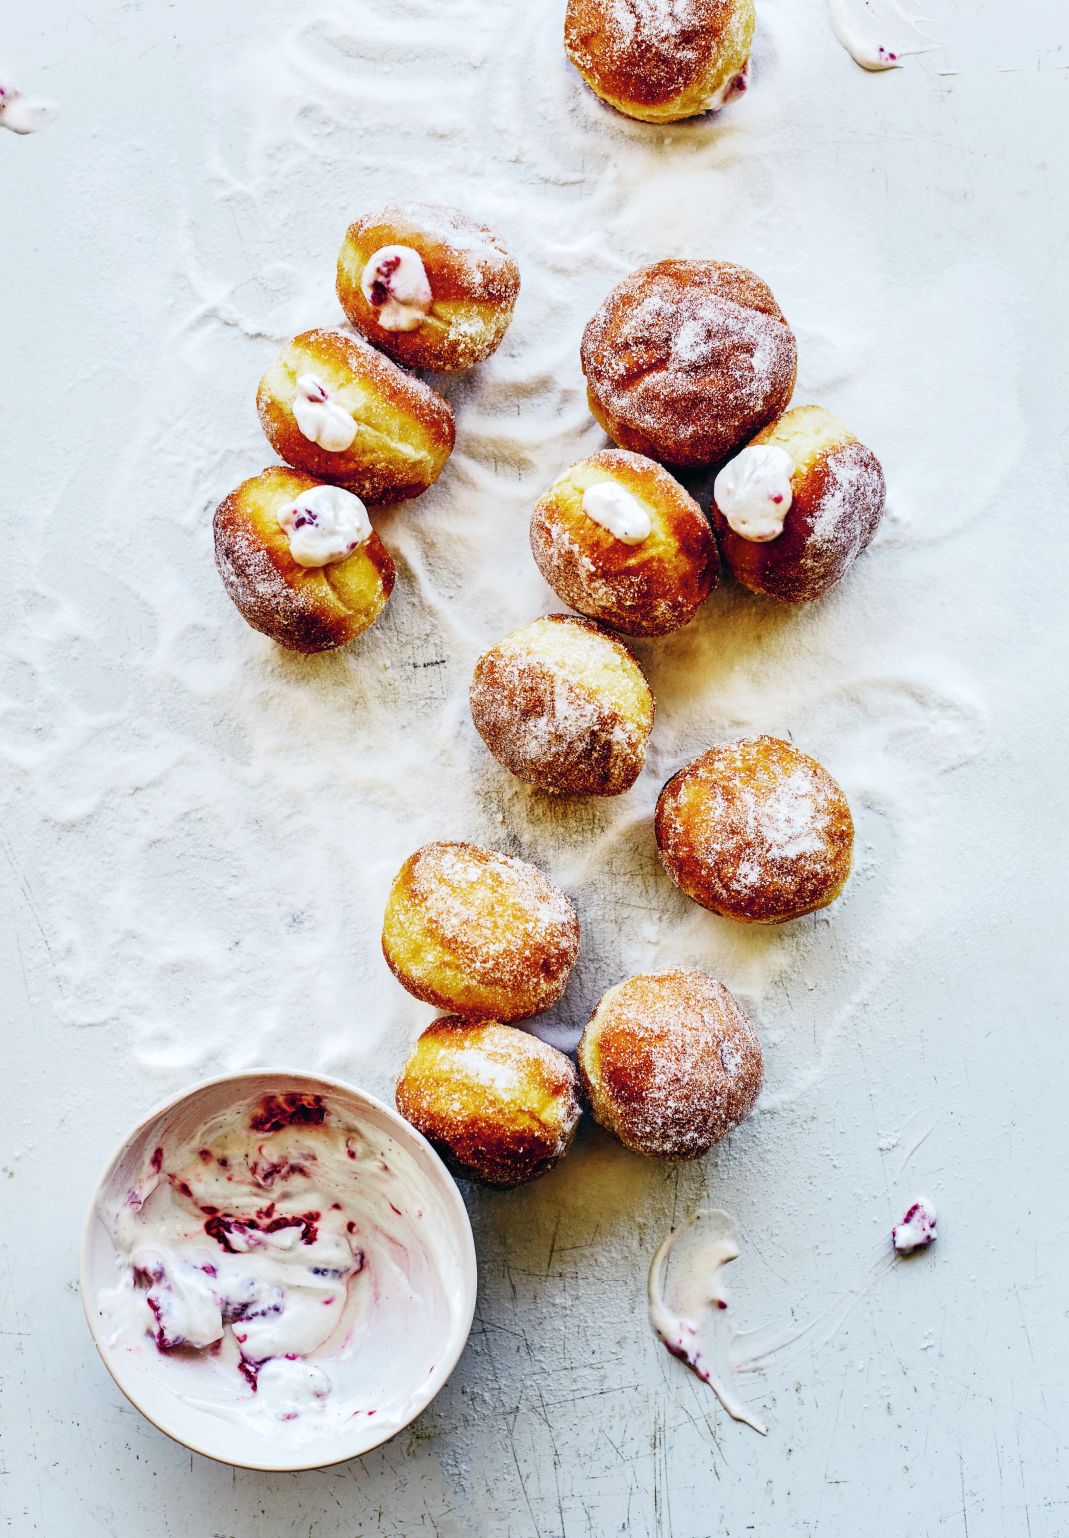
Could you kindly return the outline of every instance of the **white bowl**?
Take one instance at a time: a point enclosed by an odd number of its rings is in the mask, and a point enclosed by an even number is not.
[[[131,1403],[157,1427],[188,1448],[225,1463],[256,1469],[286,1471],[320,1467],[358,1456],[382,1444],[408,1425],[440,1391],[463,1351],[471,1326],[476,1294],[476,1261],[470,1221],[456,1185],[429,1143],[394,1110],[368,1094],[334,1078],[283,1071],[256,1070],[206,1080],[151,1111],[120,1144],[95,1189],[83,1231],[81,1254],[81,1293],[91,1333],[108,1370]],[[109,1300],[129,1267],[120,1257],[106,1214],[120,1211],[147,1168],[153,1150],[224,1113],[286,1091],[321,1096],[374,1138],[391,1140],[407,1170],[416,1174],[423,1187],[423,1208],[407,1216],[410,1224],[420,1217],[418,1244],[437,1288],[442,1326],[430,1369],[404,1352],[415,1332],[404,1325],[412,1316],[413,1301],[396,1297],[397,1255],[383,1243],[381,1255],[369,1249],[367,1261],[381,1328],[366,1331],[367,1345],[351,1357],[359,1366],[360,1404],[318,1427],[314,1416],[301,1418],[300,1433],[280,1420],[268,1421],[202,1393],[207,1353],[159,1351],[151,1335],[115,1331]],[[375,1282],[377,1265],[386,1282]]]

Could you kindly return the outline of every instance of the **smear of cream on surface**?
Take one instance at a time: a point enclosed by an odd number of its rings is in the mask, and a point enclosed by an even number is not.
[[[835,37],[863,69],[874,72],[900,68],[904,57],[930,51],[936,43],[921,30],[918,18],[911,17],[895,0],[829,0],[829,17]]]
[[[713,1390],[730,1416],[765,1436],[768,1428],[751,1414],[715,1369],[715,1320],[730,1306],[719,1272],[739,1255],[735,1219],[720,1209],[699,1210],[685,1224],[669,1233],[653,1256],[648,1277],[648,1308],[651,1327],[664,1346]]]
[[[49,97],[23,94],[7,74],[0,72],[0,125],[19,135],[28,135],[47,125],[59,114],[59,104]]]

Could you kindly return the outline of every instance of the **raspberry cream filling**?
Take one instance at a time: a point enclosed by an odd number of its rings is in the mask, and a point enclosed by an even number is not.
[[[780,536],[793,499],[791,479],[794,469],[793,458],[782,448],[772,443],[747,446],[722,468],[714,481],[714,501],[732,530],[741,537],[753,542],[768,542]]]
[[[304,437],[329,452],[343,452],[350,447],[356,434],[356,423],[351,413],[332,399],[325,385],[313,374],[303,374],[297,377],[297,385],[292,404],[292,410],[298,426]]]
[[[319,484],[277,510],[276,520],[288,537],[291,554],[298,565],[307,568],[320,568],[344,559],[372,536],[372,530],[365,505],[359,497],[343,488]]]
[[[644,542],[650,535],[652,526],[648,513],[633,495],[614,481],[606,480],[587,488],[582,499],[582,509],[585,515],[625,544],[635,546]]]
[[[431,307],[432,291],[423,261],[419,253],[409,246],[390,245],[378,249],[368,260],[361,278],[361,290],[368,303],[376,310],[379,324],[385,330],[402,332],[415,330],[423,323]]]

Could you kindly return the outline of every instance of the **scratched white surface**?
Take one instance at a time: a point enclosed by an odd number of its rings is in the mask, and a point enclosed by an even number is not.
[[[584,94],[560,55],[557,0],[275,0],[7,5],[0,20],[0,68],[63,105],[61,118],[33,139],[0,134],[4,470],[2,1515],[4,1532],[106,1538],[706,1538],[753,1533],[1057,1538],[1069,1531],[1068,1118],[1061,986],[1069,56],[1058,4],[933,0],[931,29],[942,45],[894,75],[867,77],[835,45],[819,0],[762,4],[753,92],[720,121],[661,132],[622,123]],[[391,1446],[345,1467],[300,1476],[260,1476],[210,1464],[179,1449],[138,1418],[96,1359],[75,1279],[78,1227],[95,1176],[118,1137],[148,1104],[211,1070],[271,1060],[343,1073],[386,1093],[407,1042],[427,1016],[388,977],[377,951],[377,926],[391,871],[416,844],[433,835],[499,842],[552,870],[581,904],[585,953],[560,1009],[545,1028],[572,1040],[598,993],[630,969],[677,960],[703,963],[734,986],[762,1032],[770,1080],[759,1114],[704,1164],[676,1169],[636,1161],[589,1127],[562,1168],[535,1188],[508,1195],[468,1192],[482,1269],[472,1343],[445,1393]],[[463,708],[474,656],[489,642],[548,605],[525,545],[533,498],[566,463],[601,441],[587,417],[576,360],[580,327],[624,271],[667,253],[748,261],[773,284],[803,351],[798,400],[818,398],[845,416],[885,459],[892,510],[877,544],[849,582],[819,609],[791,618],[726,588],[684,635],[642,649],[660,700],[648,773],[622,802],[548,808],[488,763]],[[385,620],[346,654],[311,662],[279,655],[246,628],[223,597],[210,557],[209,515],[226,489],[270,460],[253,415],[254,382],[273,350],[298,328],[338,319],[330,280],[346,219],[364,203],[393,194],[439,197],[483,213],[517,250],[525,292],[504,350],[471,380],[446,384],[458,414],[459,446],[442,484],[381,522],[401,572]],[[755,936],[688,907],[656,868],[648,819],[660,783],[689,754],[740,727],[789,732],[837,772],[856,804],[861,859],[846,900],[825,917]],[[705,1196],[733,1211],[744,1237],[730,1277],[733,1314],[743,1328],[826,1317],[831,1327],[910,1197],[923,1190],[943,1216],[934,1251],[894,1270],[859,1299],[827,1343],[820,1327],[742,1388],[768,1436],[727,1422],[710,1394],[654,1343],[644,1320],[644,1273],[662,1233]]]

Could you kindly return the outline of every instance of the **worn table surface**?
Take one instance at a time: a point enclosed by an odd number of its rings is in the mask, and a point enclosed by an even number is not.
[[[4,1035],[1,1515],[10,1533],[87,1538],[409,1538],[911,1534],[1051,1538],[1068,1532],[1067,1045],[1061,1006],[1065,631],[1069,61],[1054,0],[932,0],[936,50],[883,77],[862,74],[833,40],[820,0],[761,2],[753,90],[720,119],[657,131],[621,121],[588,97],[562,58],[557,0],[85,1],[4,8],[0,68],[62,103],[60,119],[29,139],[0,133],[4,223],[0,388],[6,473],[0,824]],[[765,1041],[769,1081],[759,1113],[711,1158],[683,1169],[642,1163],[588,1127],[562,1168],[527,1192],[467,1192],[482,1268],[475,1329],[455,1377],[420,1422],[376,1454],[330,1471],[272,1478],[216,1466],[169,1443],[124,1402],[95,1357],[77,1297],[77,1234],[93,1182],[115,1141],[151,1102],[209,1072],[265,1061],[332,1070],[386,1094],[409,1040],[428,1016],[387,975],[376,941],[387,882],[408,851],[434,836],[471,837],[534,858],[575,894],[584,922],[584,954],[559,1010],[538,1027],[568,1045],[600,992],[632,969],[679,960],[710,966],[742,997]],[[586,412],[577,355],[582,323],[628,269],[666,254],[717,255],[750,264],[770,282],[800,338],[799,399],[829,404],[880,452],[891,488],[884,532],[846,584],[813,611],[791,617],[726,587],[686,633],[640,649],[659,699],[648,771],[617,804],[548,806],[491,765],[466,716],[465,687],[477,650],[550,605],[525,546],[529,506],[560,468],[603,441]],[[348,653],[309,661],[280,654],[237,618],[211,565],[210,510],[230,487],[271,460],[252,409],[257,375],[294,331],[337,320],[332,264],[346,221],[370,201],[435,195],[485,216],[516,248],[525,287],[505,348],[471,378],[444,382],[458,415],[458,449],[437,489],[380,521],[400,574],[387,616]],[[744,933],[689,906],[658,870],[648,821],[660,782],[708,742],[746,728],[789,734],[837,773],[858,811],[859,865],[844,901],[785,932]],[[741,1386],[769,1436],[730,1423],[711,1394],[655,1343],[644,1320],[644,1270],[661,1235],[705,1197],[732,1210],[743,1238],[729,1281],[739,1326],[817,1324]],[[918,1191],[936,1199],[944,1226],[935,1249],[866,1283],[889,1226]]]

